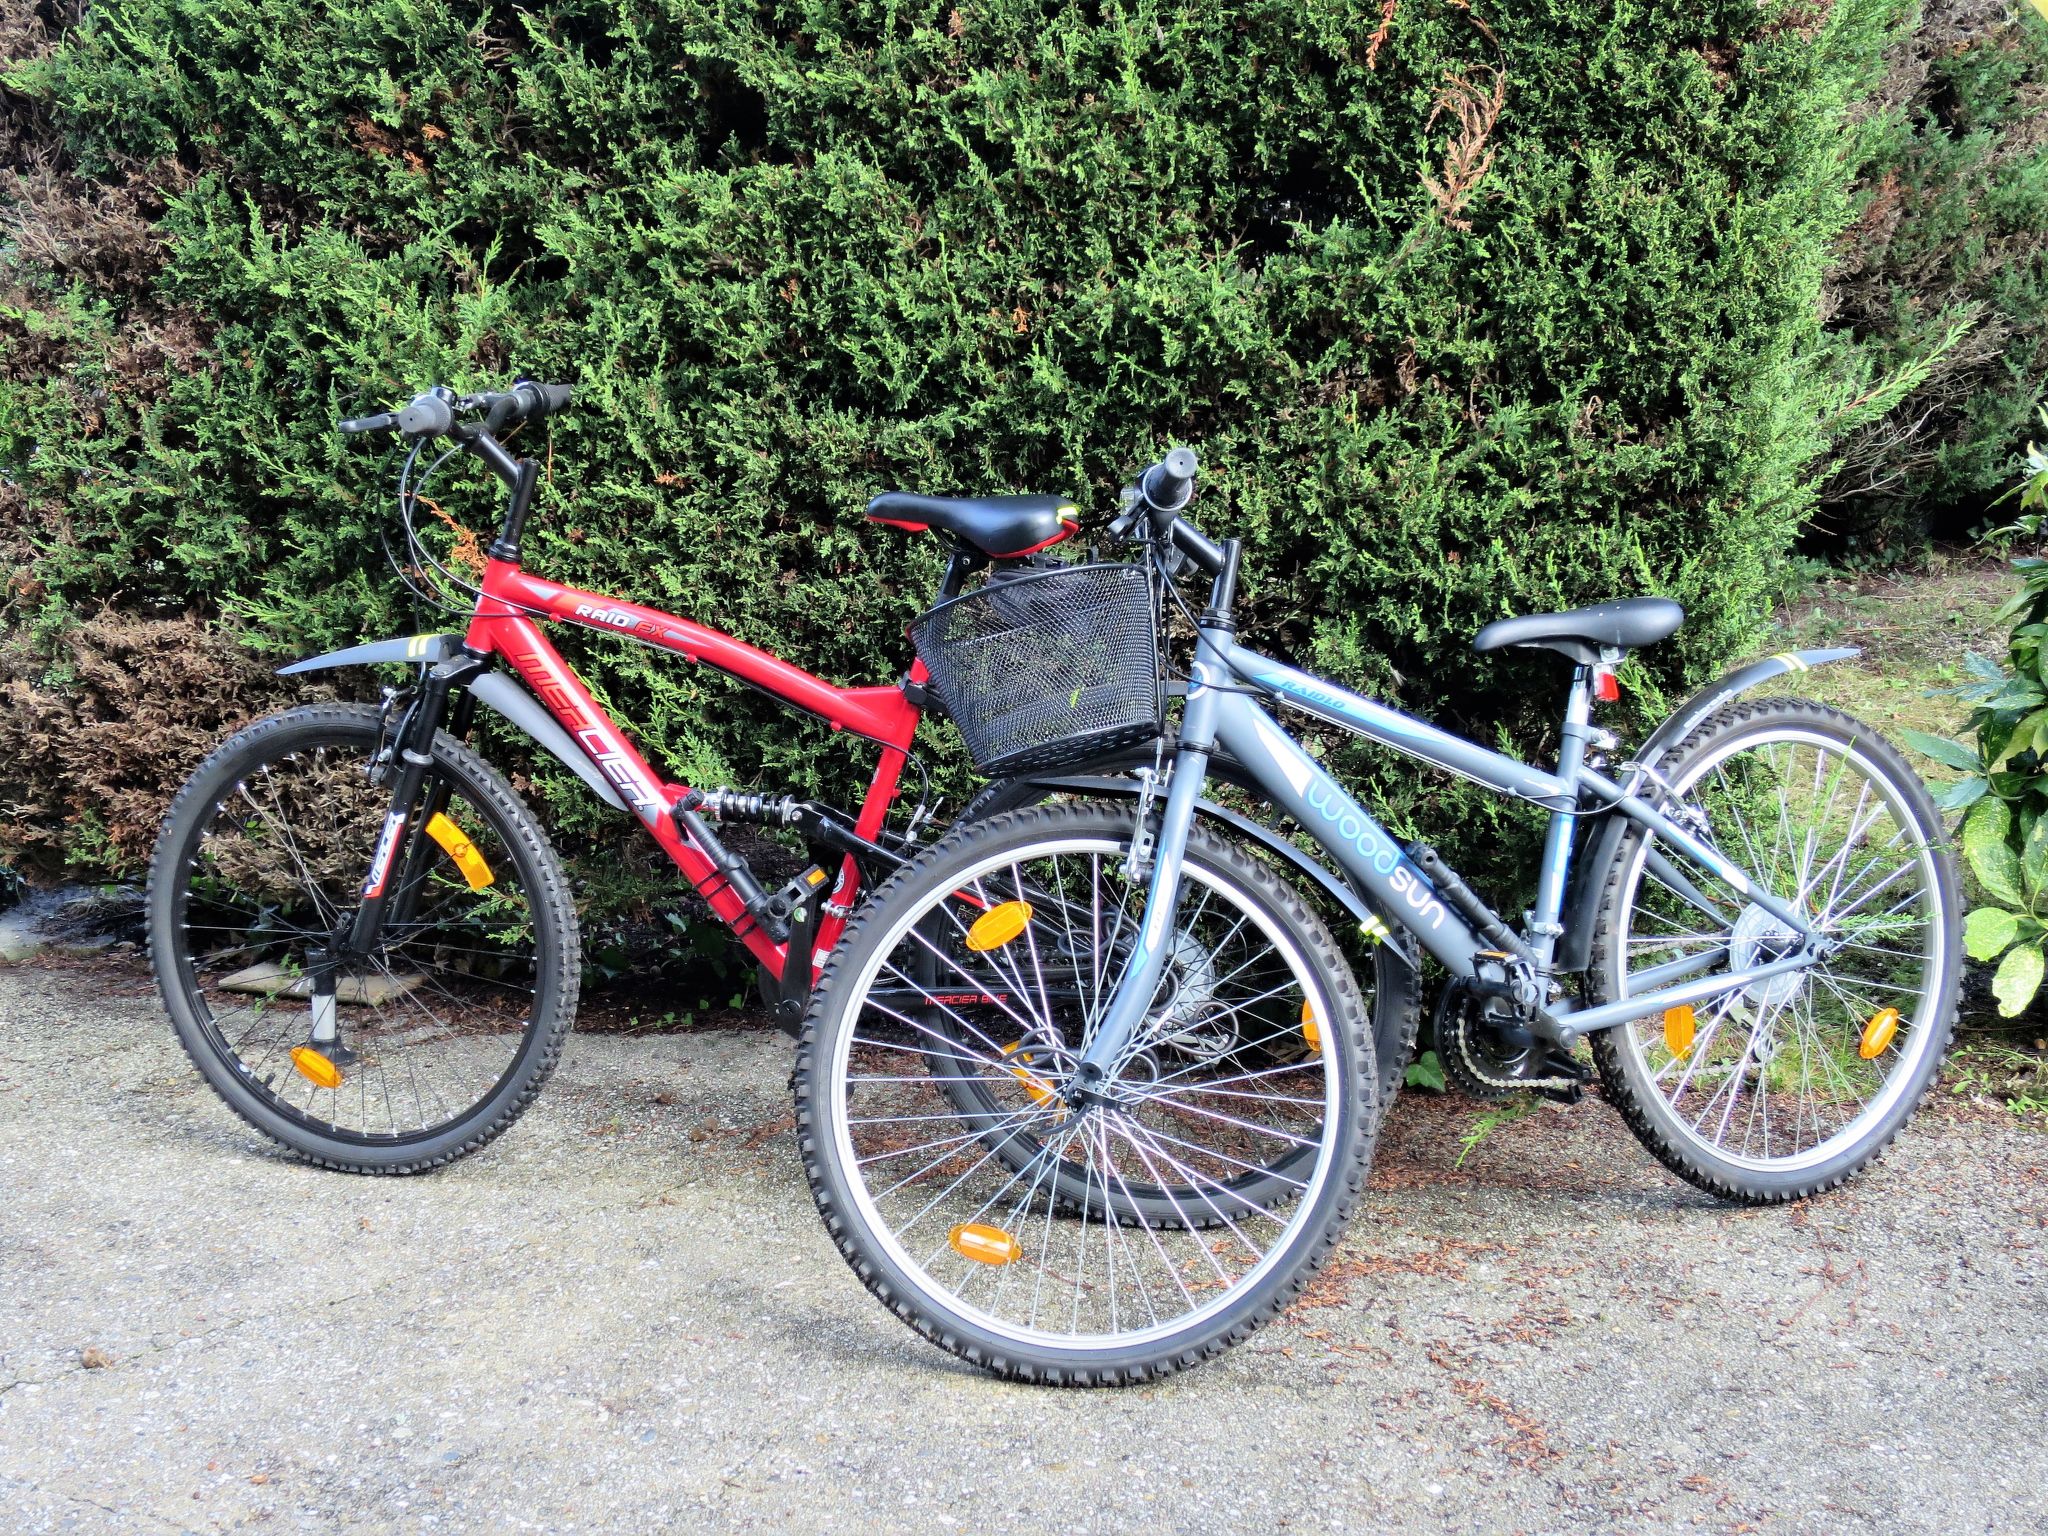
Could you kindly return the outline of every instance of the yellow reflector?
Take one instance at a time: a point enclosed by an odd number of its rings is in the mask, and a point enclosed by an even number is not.
[[[425,829],[431,838],[448,854],[472,889],[483,889],[493,883],[494,875],[489,865],[456,823],[438,811],[427,823]]]
[[[1864,1059],[1873,1059],[1884,1052],[1896,1036],[1901,1017],[1897,1008],[1887,1007],[1872,1015],[1863,1029],[1859,1045],[1859,1056]]]
[[[1664,1039],[1668,1049],[1676,1057],[1683,1058],[1691,1049],[1695,1039],[1696,1023],[1694,1008],[1690,1005],[1680,1005],[1665,1010],[1663,1014]]]
[[[954,1226],[949,1233],[949,1244],[962,1256],[988,1265],[1004,1265],[1021,1256],[1021,1246],[1015,1238],[1001,1229],[981,1223],[967,1223]]]
[[[344,1078],[340,1070],[325,1054],[310,1046],[302,1045],[290,1051],[290,1060],[299,1073],[317,1086],[328,1089],[338,1088]]]
[[[1321,1049],[1320,1031],[1314,1013],[1312,1003],[1304,999],[1301,1009],[1300,1020],[1302,1032],[1310,1049],[1316,1051]]]
[[[1008,1069],[1019,1081],[1034,1104],[1043,1106],[1053,1101],[1057,1095],[1050,1083],[1023,1065],[1012,1065]],[[1018,1041],[1004,1048],[1002,1055],[1007,1058],[1023,1048],[1023,1041]]]
[[[1023,932],[1034,914],[1029,902],[1014,900],[990,908],[973,923],[966,936],[966,945],[971,951],[984,952],[1006,945]]]

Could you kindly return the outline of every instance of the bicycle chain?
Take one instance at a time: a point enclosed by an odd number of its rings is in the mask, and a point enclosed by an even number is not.
[[[1525,1077],[1502,1075],[1499,1068],[1480,1058],[1473,1048],[1476,1023],[1460,987],[1448,985],[1438,1001],[1436,1024],[1437,1055],[1448,1080],[1472,1097],[1497,1098],[1519,1090],[1566,1092],[1585,1086],[1582,1079],[1559,1074],[1542,1077]]]

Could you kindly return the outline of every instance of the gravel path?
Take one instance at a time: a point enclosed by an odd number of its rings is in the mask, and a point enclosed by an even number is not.
[[[1225,1359],[1154,1389],[1068,1394],[992,1383],[923,1343],[871,1301],[829,1247],[808,1201],[787,1128],[788,1043],[773,1033],[577,1037],[534,1111],[491,1150],[425,1179],[374,1181],[316,1172],[278,1155],[205,1091],[176,1048],[143,975],[107,961],[0,970],[0,1502],[7,1531],[645,1531],[663,1527],[846,1531],[1536,1531],[2011,1532],[2048,1524],[2048,1330],[2040,1268],[2048,1209],[2048,1140],[1986,1117],[1923,1119],[1884,1165],[1844,1191],[1786,1212],[1716,1206],[1665,1175],[1597,1102],[1504,1124],[1454,1168],[1472,1105],[1404,1099],[1387,1131],[1370,1206],[1304,1305]]]

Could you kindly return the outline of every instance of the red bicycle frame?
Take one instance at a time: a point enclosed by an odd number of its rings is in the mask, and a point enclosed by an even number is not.
[[[464,643],[473,654],[501,656],[520,676],[637,814],[648,832],[764,968],[780,981],[791,962],[788,944],[774,940],[758,923],[712,860],[687,837],[673,812],[690,787],[661,778],[604,711],[534,621],[537,616],[633,639],[722,670],[827,723],[834,731],[849,731],[875,743],[882,749],[853,830],[873,842],[898,794],[900,775],[922,711],[908,690],[927,680],[921,663],[914,663],[902,684],[842,689],[719,630],[642,605],[571,588],[534,576],[512,560],[490,559]],[[839,939],[860,890],[860,868],[848,854],[822,914],[809,960],[813,978]]]

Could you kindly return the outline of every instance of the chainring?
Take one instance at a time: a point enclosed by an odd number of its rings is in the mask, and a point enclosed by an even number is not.
[[[1445,985],[1438,997],[1433,1020],[1436,1053],[1448,1085],[1463,1094],[1481,1099],[1498,1099],[1531,1085],[1515,1075],[1527,1052],[1510,1052],[1480,1016],[1479,1001],[1458,980]]]

